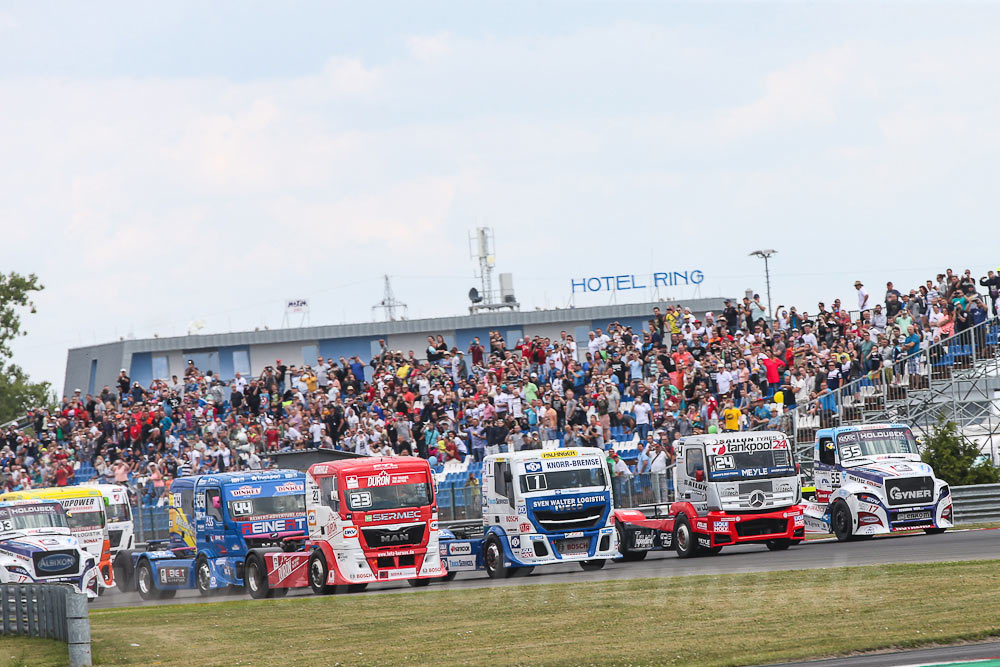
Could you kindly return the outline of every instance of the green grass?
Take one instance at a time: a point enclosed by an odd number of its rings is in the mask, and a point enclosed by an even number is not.
[[[95,664],[192,665],[471,664],[601,664],[744,665],[812,658],[894,647],[910,647],[1000,636],[1000,561],[902,565],[487,588],[471,590],[432,589],[414,594],[314,597],[268,601],[242,601],[91,611]],[[66,653],[44,648],[28,655],[28,665],[61,664]],[[0,644],[0,656],[17,655],[24,643]]]

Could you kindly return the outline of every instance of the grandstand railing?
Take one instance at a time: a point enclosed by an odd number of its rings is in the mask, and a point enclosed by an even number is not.
[[[912,423],[919,417],[921,429],[928,428],[928,418],[943,409],[949,410],[960,428],[974,422],[978,413],[955,411],[955,402],[968,402],[971,396],[957,396],[951,403],[934,396],[935,392],[947,392],[958,381],[997,374],[999,325],[995,319],[991,319],[896,360],[883,360],[881,367],[804,404],[798,404],[793,412],[794,437],[800,462],[806,467],[811,465],[816,433],[821,428],[898,420]],[[920,410],[912,410],[916,396],[926,398],[926,405]],[[985,394],[981,398],[988,403],[992,397]]]

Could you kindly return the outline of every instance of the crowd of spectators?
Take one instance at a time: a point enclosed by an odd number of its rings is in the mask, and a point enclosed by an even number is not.
[[[275,450],[326,447],[374,455],[419,456],[440,463],[502,451],[540,448],[545,441],[607,448],[613,440],[640,440],[639,457],[631,467],[611,458],[616,478],[649,472],[661,474],[674,458],[673,442],[681,436],[706,432],[771,429],[792,433],[791,411],[864,376],[878,382],[893,382],[912,373],[915,352],[996,316],[1000,278],[992,271],[977,282],[968,270],[960,276],[948,271],[905,292],[888,283],[884,294],[873,294],[859,281],[855,283],[859,307],[852,315],[837,298],[813,311],[778,305],[771,321],[757,294],[700,317],[675,302],[655,308],[640,331],[616,322],[590,332],[585,342],[564,331],[555,339],[536,337],[507,342],[496,332],[461,349],[448,345],[442,336],[428,337],[425,350],[391,350],[384,341],[374,358],[321,358],[300,366],[275,361],[257,376],[223,380],[189,362],[183,374],[141,386],[122,369],[116,384],[93,396],[74,391],[57,409],[32,411],[27,428],[8,427],[0,436],[0,486],[6,490],[76,483],[82,469],[93,470],[93,480],[129,484],[150,503],[159,501],[171,478],[183,475],[267,467]]]

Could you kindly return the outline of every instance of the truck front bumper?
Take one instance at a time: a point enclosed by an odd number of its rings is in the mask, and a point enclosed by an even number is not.
[[[706,517],[696,517],[692,523],[692,531],[701,546],[710,547],[763,542],[774,540],[804,540],[805,526],[803,506],[793,506],[770,512],[747,514],[734,514],[722,512],[709,512]]]

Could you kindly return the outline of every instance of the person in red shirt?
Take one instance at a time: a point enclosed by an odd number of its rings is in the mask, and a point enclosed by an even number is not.
[[[771,395],[780,389],[780,370],[786,367],[785,361],[775,357],[773,350],[769,350],[767,358],[761,361],[766,371],[766,378],[770,387]]]

